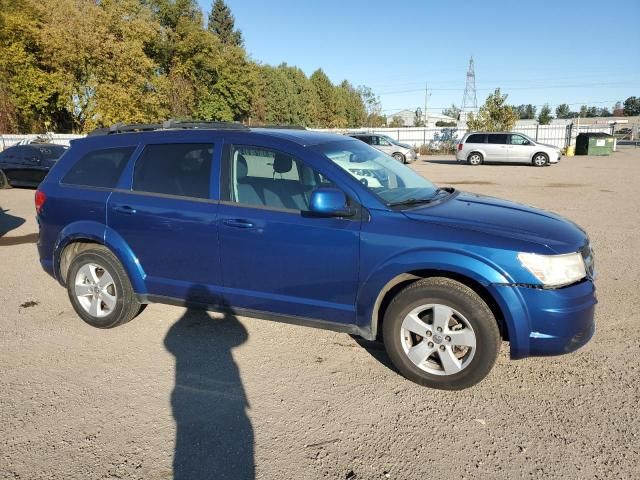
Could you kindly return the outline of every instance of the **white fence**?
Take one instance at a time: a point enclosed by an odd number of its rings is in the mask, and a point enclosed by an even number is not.
[[[34,134],[30,135],[5,134],[0,136],[0,151],[15,145],[22,143],[28,143],[36,139],[41,139],[51,143],[68,146],[71,140],[84,137],[84,135],[64,134],[54,134],[38,135]]]
[[[459,141],[467,132],[467,128],[445,127],[434,128],[416,127],[394,128],[368,128],[364,127],[355,129],[315,129],[313,130],[340,133],[374,133],[387,135],[402,143],[407,143],[417,148],[423,145],[428,145],[439,142],[444,136],[453,137]],[[569,125],[526,125],[514,127],[513,132],[522,133],[539,142],[556,146],[560,148],[565,148],[571,144],[575,145],[575,139],[579,133],[594,132],[613,133],[610,125],[583,125],[579,126],[571,124]]]

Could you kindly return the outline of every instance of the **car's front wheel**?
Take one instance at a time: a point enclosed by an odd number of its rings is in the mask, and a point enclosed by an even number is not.
[[[405,164],[406,162],[406,157],[401,153],[397,152],[392,155],[393,158],[401,163]]]
[[[472,289],[461,283],[447,278],[434,277],[418,281],[403,289],[391,302],[385,314],[383,324],[383,337],[386,350],[392,362],[405,377],[421,385],[439,389],[454,390],[467,388],[481,381],[493,367],[499,351],[501,338],[496,320],[490,308]]]
[[[97,328],[112,328],[128,322],[144,309],[142,305],[138,302],[127,275],[124,269],[115,255],[105,247],[98,246],[83,251],[74,258],[70,265],[66,281],[69,298],[77,314],[88,324]]]
[[[538,167],[542,167],[547,165],[549,162],[549,157],[544,153],[536,153],[533,158],[532,162],[534,166]]]

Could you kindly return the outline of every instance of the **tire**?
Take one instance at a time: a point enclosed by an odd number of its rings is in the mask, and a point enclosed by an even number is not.
[[[549,164],[549,158],[547,154],[540,152],[539,152],[535,154],[534,155],[532,159],[532,164],[537,167],[543,167]]]
[[[81,252],[71,262],[66,282],[68,295],[77,314],[88,324],[97,328],[107,329],[122,325],[128,322],[144,310],[144,305],[138,302],[128,277],[120,262],[110,250],[102,246],[98,246]]]
[[[406,158],[402,153],[398,152],[394,153],[393,153],[392,157],[401,163],[406,164]]]
[[[467,158],[467,162],[471,165],[481,165],[484,161],[484,159],[482,154],[478,152],[471,152]]]
[[[4,172],[0,170],[0,190],[4,189],[8,189],[12,187],[11,186]]]
[[[392,362],[403,376],[420,385],[443,390],[458,390],[470,387],[482,380],[491,370],[495,362],[500,348],[501,338],[496,319],[487,304],[469,287],[451,279],[439,277],[421,279],[400,291],[390,304],[384,316],[382,329],[385,348]],[[417,336],[414,330],[422,334]]]

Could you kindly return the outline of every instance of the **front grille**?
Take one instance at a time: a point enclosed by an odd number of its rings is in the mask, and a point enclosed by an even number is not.
[[[589,278],[594,279],[595,269],[594,253],[590,245],[591,244],[586,244],[580,251],[584,262],[586,271]]]

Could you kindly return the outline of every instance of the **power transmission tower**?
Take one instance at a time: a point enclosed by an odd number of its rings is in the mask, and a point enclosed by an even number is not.
[[[472,56],[469,62],[469,66],[468,71],[466,77],[466,84],[461,106],[461,110],[464,111],[473,110],[477,109],[477,104],[476,89],[475,78],[474,61]]]

